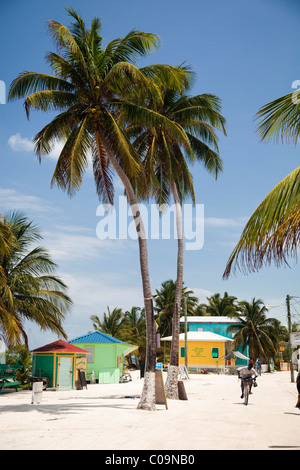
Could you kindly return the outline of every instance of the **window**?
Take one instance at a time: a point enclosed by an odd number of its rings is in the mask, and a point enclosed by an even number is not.
[[[218,333],[219,331],[219,327],[215,327],[215,332]]]
[[[197,331],[203,332],[203,328],[198,328]]]
[[[93,363],[94,361],[94,347],[84,347],[85,350],[90,352],[90,354],[87,354],[87,362],[89,363]]]
[[[218,358],[219,356],[219,348],[212,348],[212,358]]]
[[[185,357],[185,347],[181,347],[180,350],[180,357],[183,358]]]

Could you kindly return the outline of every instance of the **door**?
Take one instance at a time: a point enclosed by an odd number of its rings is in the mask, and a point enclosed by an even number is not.
[[[58,386],[58,390],[70,390],[71,388],[72,376],[71,357],[60,357],[59,360],[59,367]]]

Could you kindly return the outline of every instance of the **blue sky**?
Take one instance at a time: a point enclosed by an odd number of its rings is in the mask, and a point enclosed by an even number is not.
[[[255,274],[231,276],[227,281],[222,280],[222,275],[231,252],[238,240],[246,221],[269,191],[291,171],[299,165],[299,148],[292,145],[269,143],[261,143],[255,130],[254,116],[262,105],[291,91],[292,81],[300,79],[299,63],[300,5],[297,0],[226,0],[188,0],[184,2],[176,0],[135,0],[106,2],[95,0],[65,2],[60,0],[45,2],[34,0],[15,0],[13,6],[8,2],[1,4],[1,79],[6,85],[6,92],[13,78],[25,71],[50,72],[44,59],[46,52],[55,49],[45,25],[50,18],[69,25],[69,18],[63,7],[74,6],[88,24],[93,16],[101,17],[104,43],[124,35],[134,28],[158,34],[162,40],[158,52],[151,54],[143,63],[189,64],[197,74],[191,94],[212,93],[221,98],[227,125],[227,137],[220,135],[219,146],[225,169],[216,182],[199,164],[192,167],[197,203],[204,205],[205,226],[204,245],[201,250],[185,252],[184,281],[194,291],[202,302],[211,294],[225,291],[241,300],[260,298],[268,305],[278,306],[269,313],[286,323],[285,298],[287,294],[300,298],[299,267],[292,259],[290,268],[266,268]],[[127,309],[134,305],[142,306],[142,293],[137,242],[133,240],[99,240],[96,235],[98,200],[89,170],[79,193],[71,199],[59,189],[50,187],[57,151],[39,164],[34,154],[31,139],[52,116],[35,111],[27,122],[22,101],[0,104],[1,131],[0,136],[0,212],[16,209],[22,211],[39,226],[43,233],[45,245],[59,266],[58,273],[68,285],[75,305],[65,324],[69,340],[92,329],[90,315],[102,316],[107,306]],[[176,277],[176,240],[149,240],[149,267],[153,294],[165,280]],[[58,339],[48,332],[41,334],[34,325],[28,325],[30,348],[37,347]],[[299,319],[296,300],[292,308],[293,321]],[[123,193],[117,181],[117,194]]]

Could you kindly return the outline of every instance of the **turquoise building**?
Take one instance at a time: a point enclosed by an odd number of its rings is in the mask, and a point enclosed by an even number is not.
[[[233,329],[232,331],[228,332],[228,327],[231,325],[239,325],[239,320],[225,316],[187,316],[187,327],[188,331],[199,332],[209,332],[217,334],[228,338],[233,340],[235,335],[238,331],[238,327]],[[232,351],[236,359],[235,365],[239,367],[239,366],[248,365],[249,358],[248,355],[248,346],[242,353],[242,348],[240,347]],[[185,322],[185,317],[181,317],[180,322],[183,326]],[[228,355],[231,351],[227,351]]]

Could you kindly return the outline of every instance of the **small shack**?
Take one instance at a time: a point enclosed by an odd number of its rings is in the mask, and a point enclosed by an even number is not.
[[[129,344],[111,336],[98,331],[93,332],[88,334],[74,339],[70,341],[71,344],[75,344],[79,347],[82,348],[90,353],[87,359],[87,378],[93,373],[93,374],[97,383],[119,383],[123,370],[124,357],[139,347]]]
[[[32,375],[36,378],[40,378],[49,379],[48,383],[48,387],[60,390],[69,390],[75,387],[75,383],[79,380],[78,372],[80,369],[86,372],[87,360],[87,356],[89,352],[67,342],[62,340],[57,341],[33,350]]]

